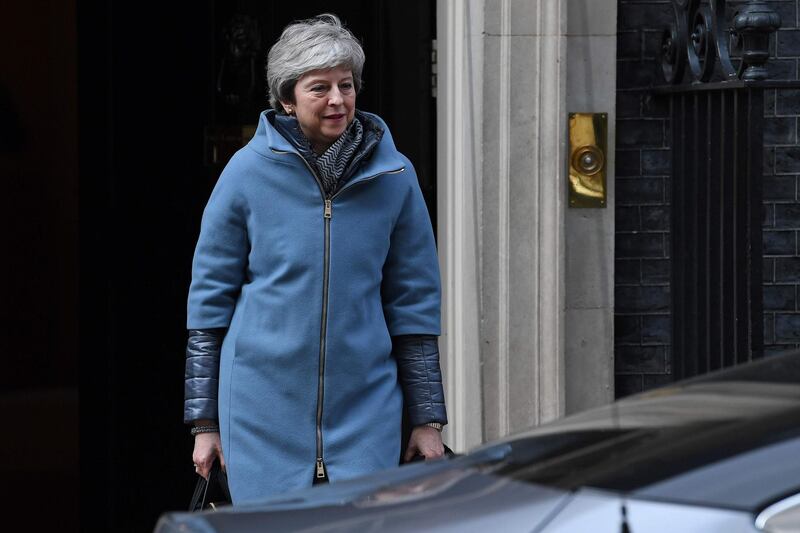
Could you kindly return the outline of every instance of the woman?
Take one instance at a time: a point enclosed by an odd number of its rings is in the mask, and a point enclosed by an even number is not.
[[[321,482],[342,480],[397,465],[401,447],[401,417],[404,406],[412,428],[404,459],[420,454],[428,459],[443,455],[440,432],[446,418],[436,340],[440,325],[440,287],[436,252],[429,218],[411,162],[396,150],[386,125],[379,117],[356,110],[355,103],[365,56],[356,38],[331,14],[289,25],[268,55],[267,74],[272,109],[262,113],[255,137],[225,167],[205,209],[194,259],[189,295],[185,422],[193,424],[195,469],[205,477],[216,458],[226,467],[234,503],[256,500],[268,495]]]

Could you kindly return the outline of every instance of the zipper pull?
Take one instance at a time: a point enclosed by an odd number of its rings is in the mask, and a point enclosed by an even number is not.
[[[325,468],[323,460],[321,457],[316,459],[316,478],[320,479],[326,477]]]
[[[330,199],[326,199],[325,202],[324,214],[324,218],[329,219],[333,218],[332,217],[332,200]]]

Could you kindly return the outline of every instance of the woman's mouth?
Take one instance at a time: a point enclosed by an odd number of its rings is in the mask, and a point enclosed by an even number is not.
[[[325,119],[332,120],[340,120],[346,116],[343,114],[332,114],[334,115],[329,115],[324,117]]]

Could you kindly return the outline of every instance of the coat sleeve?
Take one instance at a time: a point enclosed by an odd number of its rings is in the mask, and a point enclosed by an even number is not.
[[[403,391],[405,408],[411,426],[418,426],[431,422],[447,424],[447,418],[440,366],[438,345],[436,337],[427,335],[405,335],[392,338],[393,345],[392,352],[397,362],[399,379]]]
[[[385,319],[393,342],[393,355],[398,365],[398,377],[403,391],[405,408],[412,427],[431,422],[447,423],[447,419],[436,338],[440,333],[440,310],[441,292],[437,253],[429,215],[415,175],[410,172],[406,197],[392,233],[389,252],[383,270],[382,295]]]
[[[424,334],[438,336],[440,332],[440,308],[441,292],[437,253],[429,215],[414,172],[407,170],[408,185],[403,204],[390,238],[390,247],[383,269],[381,292],[384,314],[390,336]]]
[[[224,328],[201,330],[189,330],[188,335],[186,353],[184,396],[184,423],[189,424],[196,420],[217,419],[218,415],[217,403],[220,354],[220,348],[225,332]]]
[[[245,279],[249,249],[247,230],[247,206],[242,188],[242,174],[233,159],[220,177],[213,191],[203,214],[200,233],[196,247],[192,267],[192,278],[188,296],[187,329],[227,328],[230,323],[238,296]]]

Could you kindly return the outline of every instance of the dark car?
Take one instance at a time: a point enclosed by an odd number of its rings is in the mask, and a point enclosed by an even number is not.
[[[224,508],[217,512],[164,514],[156,525],[156,533],[296,531],[316,532],[455,531],[638,533],[644,532],[723,533],[768,531],[773,533],[800,532],[800,352],[766,359],[617,401],[610,405],[583,412],[482,447],[460,457],[401,467],[363,478],[300,491],[256,504]]]

